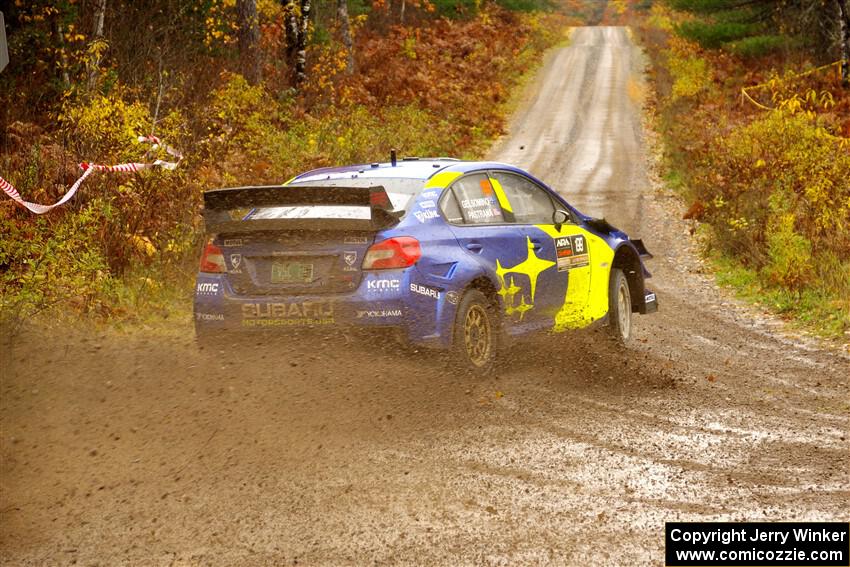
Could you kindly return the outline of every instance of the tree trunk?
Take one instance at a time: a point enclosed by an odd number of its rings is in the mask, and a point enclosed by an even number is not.
[[[311,0],[285,0],[285,9],[286,49],[286,58],[292,69],[292,84],[296,89],[306,78],[306,48],[311,6]]]
[[[95,0],[95,11],[92,36],[95,39],[103,36],[106,5],[106,0]]]
[[[841,67],[842,83],[845,88],[850,86],[850,9],[847,0],[835,0],[839,13],[839,22],[842,64]]]
[[[102,39],[104,32],[104,27],[106,7],[106,0],[95,0],[95,9],[92,36],[92,42]],[[88,92],[90,93],[94,91],[97,85],[98,70],[100,63],[99,55],[96,59],[89,61]]]
[[[257,84],[260,80],[259,40],[259,27],[256,0],[237,0],[236,5],[238,21],[238,45],[243,74],[250,84]]]
[[[286,60],[290,65],[294,66],[295,54],[297,48],[299,27],[298,24],[298,16],[299,8],[294,0],[286,0],[285,5],[285,25],[286,47]]]
[[[354,71],[354,64],[353,43],[350,30],[350,20],[348,11],[347,0],[337,0],[337,12],[342,38],[342,42],[347,52],[346,63],[346,74],[351,75]]]
[[[298,33],[295,54],[294,79],[294,84],[296,88],[302,84],[306,78],[306,51],[308,30],[311,7],[311,0],[300,0],[300,11],[298,25]]]
[[[70,86],[70,79],[68,71],[69,65],[64,37],[64,26],[57,19],[55,22],[55,32],[57,39],[60,69],[63,88],[66,89]]]

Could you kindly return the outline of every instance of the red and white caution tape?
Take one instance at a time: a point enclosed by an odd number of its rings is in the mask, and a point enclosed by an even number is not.
[[[51,205],[44,205],[30,202],[23,200],[17,190],[6,180],[0,177],[0,188],[14,201],[36,214],[43,214],[62,205],[73,197],[79,187],[87,177],[96,171],[127,173],[134,173],[146,169],[157,167],[172,170],[176,168],[183,155],[169,146],[164,146],[156,136],[139,136],[139,142],[145,141],[151,143],[154,150],[162,145],[166,152],[177,158],[178,162],[169,162],[161,160],[156,160],[152,163],[128,163],[113,165],[92,164],[85,162],[78,165],[84,172],[60,200]]]
[[[115,165],[107,165],[91,164],[83,161],[79,166],[82,170],[91,170],[127,173],[132,173],[156,167],[172,170],[176,168],[178,164],[174,162],[168,162],[161,160],[156,160],[152,163],[127,163]]]
[[[0,176],[0,188],[11,198],[35,214],[43,214],[51,210],[56,207],[60,206],[72,198],[83,181],[95,170],[91,168],[85,170],[82,176],[74,183],[66,194],[57,202],[52,205],[43,205],[29,202],[22,199],[17,191],[11,184]]]

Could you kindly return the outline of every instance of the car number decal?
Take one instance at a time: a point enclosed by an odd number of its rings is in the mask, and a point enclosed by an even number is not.
[[[557,258],[558,271],[561,272],[576,268],[584,267],[589,265],[589,259],[587,243],[583,234],[573,235],[554,238]]]

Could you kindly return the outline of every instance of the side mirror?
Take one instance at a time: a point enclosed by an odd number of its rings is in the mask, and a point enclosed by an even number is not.
[[[572,215],[567,211],[558,209],[552,212],[552,220],[553,224],[557,230],[560,230],[563,224],[569,223],[572,219]]]

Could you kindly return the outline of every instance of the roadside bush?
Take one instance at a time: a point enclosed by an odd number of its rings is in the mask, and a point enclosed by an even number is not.
[[[10,217],[0,216],[0,231],[4,236],[0,240],[0,279],[3,289],[0,299],[0,319],[22,320],[56,304],[69,303],[83,312],[102,311],[109,301],[111,283],[108,266],[98,243],[102,235],[103,217],[96,202],[77,214],[65,215],[57,220],[50,217],[39,217],[30,223],[21,223]]]
[[[198,197],[185,179],[185,167],[172,171],[155,168],[131,174],[124,173],[96,172],[86,180],[84,189],[67,210],[56,214],[71,214],[75,207],[94,206],[88,202],[97,199],[102,212],[103,229],[99,237],[99,244],[113,274],[120,275],[134,261],[148,263],[154,259],[165,260],[186,248],[187,228],[196,223],[191,209]],[[71,101],[66,104],[60,117],[69,154],[105,165],[129,162],[152,162],[156,159],[175,161],[162,147],[154,150],[150,144],[138,141],[138,136],[151,133],[153,120],[146,106],[137,101],[125,102],[118,91],[109,97],[101,96]],[[156,135],[171,145],[181,148],[187,141],[183,117],[173,110],[156,123]]]
[[[716,12],[718,9],[722,9],[727,7],[735,1],[733,0],[667,0],[666,2],[672,8],[678,11],[683,11],[708,14]]]
[[[707,252],[718,269],[718,282],[731,284],[739,294],[807,324],[814,331],[845,340],[850,334],[850,144],[850,120],[846,119],[850,100],[831,71],[808,73],[816,64],[804,60],[802,35],[735,37],[755,31],[733,23],[745,21],[728,0],[670,0],[655,6],[638,29],[655,67],[651,76],[659,101],[658,128],[664,139],[665,181],[688,202],[686,218],[705,222],[700,229]],[[778,109],[769,112],[749,104],[736,104],[743,85],[759,85],[747,92],[761,105]],[[780,73],[775,70],[780,49],[799,59]],[[715,24],[693,23],[693,13],[713,16]],[[668,10],[667,6],[688,10],[689,14]],[[723,47],[723,51],[700,48],[708,45]],[[777,35],[795,31],[776,29]]]
[[[275,133],[287,116],[284,110],[284,105],[278,104],[262,85],[250,86],[242,75],[226,73],[222,76],[223,84],[212,93],[208,104],[210,119],[208,124],[209,140],[218,143],[218,151],[225,151],[232,147],[242,147],[256,149],[263,144],[264,140]]]
[[[768,261],[764,269],[764,273],[770,283],[793,290],[801,290],[812,281],[813,271],[812,243],[795,230],[795,216],[793,212],[779,212],[774,209],[775,216],[769,221],[766,234],[767,238],[767,245]]]
[[[239,75],[223,75],[223,85],[212,93],[210,100],[211,118],[207,140],[212,162],[204,167],[202,179],[206,187],[242,183],[278,183],[306,169],[343,163],[359,163],[388,159],[390,149],[397,148],[402,155],[472,157],[480,153],[492,138],[501,133],[504,122],[504,104],[513,85],[542,50],[560,40],[558,18],[538,13],[516,14],[490,6],[477,19],[459,22],[439,21],[425,29],[397,27],[382,35],[364,32],[358,36],[357,75],[344,75],[344,55],[334,43],[313,47],[316,62],[311,81],[303,88],[303,96],[314,105],[308,114],[287,96],[275,100],[262,85],[251,86]]]
[[[850,157],[845,144],[804,113],[793,114],[783,111],[773,111],[747,125],[733,130],[729,136],[716,140],[700,172],[693,179],[698,198],[708,204],[707,217],[712,223],[717,236],[715,245],[739,258],[745,265],[761,271],[772,284],[798,289],[812,283],[818,264],[825,258],[832,264],[850,261]],[[837,293],[845,293],[847,289],[832,289]]]
[[[667,52],[669,71],[673,81],[671,93],[673,100],[685,97],[694,97],[707,90],[711,87],[713,76],[712,70],[707,60],[700,56],[699,50],[695,44],[679,39],[670,40],[670,46]]]
[[[74,199],[61,208],[38,217],[6,200],[2,202],[0,253],[0,318],[22,319],[56,305],[106,317],[114,312],[118,277],[132,264],[143,266],[155,262],[164,266],[175,266],[191,247],[197,196],[185,181],[184,172],[153,169],[133,174],[96,172],[89,176]],[[12,149],[0,162],[10,181],[28,201],[54,203],[82,173],[76,162],[83,159],[106,165],[127,162],[150,162],[158,158],[175,160],[162,149],[152,150],[150,145],[137,142],[138,135],[150,133],[152,118],[144,105],[120,99],[116,96],[67,99],[59,117],[60,127],[53,137],[21,122],[13,124],[6,133]],[[182,117],[172,111],[157,123],[157,134],[178,148],[184,142]]]
[[[477,16],[485,6],[485,2],[481,0],[429,0],[424,4],[434,6],[428,11],[442,17],[453,18],[465,18]],[[508,10],[524,12],[545,11],[553,10],[556,6],[554,0],[496,0],[495,5]]]

